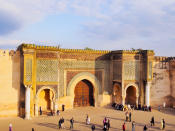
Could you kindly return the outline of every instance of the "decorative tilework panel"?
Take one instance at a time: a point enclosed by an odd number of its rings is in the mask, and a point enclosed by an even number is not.
[[[60,60],[59,67],[59,78],[60,76],[59,83],[59,97],[65,96],[64,95],[64,83],[66,83],[68,82],[63,80],[66,80],[64,79],[63,78],[64,74],[64,70],[69,70],[67,69],[74,70],[81,71],[90,72],[87,70],[92,70],[92,69],[96,70],[100,69],[104,69],[105,72],[103,73],[105,74],[104,77],[104,90],[108,90],[109,82],[108,78],[109,74],[109,62],[107,61],[86,61],[70,60]],[[100,78],[100,73],[97,73],[96,76],[99,80],[101,82],[102,76]],[[99,84],[103,85],[102,84],[102,83]],[[66,79],[67,80],[67,77]]]
[[[122,71],[122,62],[120,61],[115,61],[113,64],[113,72],[114,70],[113,76],[115,80],[121,80],[122,75],[121,77]]]
[[[50,60],[42,59],[38,59],[37,62],[37,82],[57,82],[58,80],[58,61],[56,60]]]
[[[27,59],[26,62],[25,77],[26,82],[32,82],[32,59]]]
[[[140,66],[139,61],[126,61],[128,62],[124,62],[124,79],[127,80],[139,80],[139,64]]]

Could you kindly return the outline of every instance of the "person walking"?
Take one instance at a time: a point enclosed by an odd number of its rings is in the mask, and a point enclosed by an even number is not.
[[[158,110],[160,111],[160,106],[158,106]]]
[[[108,118],[107,125],[107,130],[109,130],[110,126],[110,120]]]
[[[131,115],[132,115],[130,111],[129,113],[129,120],[131,123]]]
[[[64,128],[64,118],[62,116],[61,121],[61,128]]]
[[[103,130],[106,131],[107,131],[107,125],[105,123]]]
[[[12,124],[10,122],[9,127],[9,131],[12,131]]]
[[[154,115],[151,119],[151,123],[150,121],[152,127],[153,125],[154,127]]]
[[[60,111],[58,109],[57,111],[57,115],[60,115]]]
[[[73,129],[74,120],[73,117],[70,119],[70,129]]]
[[[65,111],[65,105],[63,103],[62,107],[62,111]]]
[[[95,125],[93,123],[91,127],[92,131],[96,130],[95,129]]]
[[[122,126],[122,130],[125,131],[126,130],[125,123],[124,121],[124,124]]]
[[[135,121],[133,121],[132,124],[132,131],[135,131]]]
[[[42,107],[40,105],[40,110],[39,111],[41,116],[42,114]]]
[[[143,131],[147,131],[147,129],[148,129],[146,125],[145,125],[143,129]]]
[[[86,120],[86,124],[89,125],[90,123],[90,119],[89,115],[87,115]]]
[[[163,118],[163,131],[165,128],[165,120]]]
[[[107,123],[107,118],[105,117],[103,121],[103,125],[106,125]]]
[[[127,110],[125,114],[126,116],[126,121],[128,121],[129,115],[128,111]]]
[[[61,118],[58,123],[58,126],[60,130],[61,128]]]
[[[163,118],[161,121],[161,129],[164,130],[165,128],[165,122]]]

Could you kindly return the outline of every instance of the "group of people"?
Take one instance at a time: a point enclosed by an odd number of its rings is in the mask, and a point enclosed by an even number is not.
[[[131,112],[128,113],[128,111],[125,113],[126,117],[126,121],[127,121],[131,122]],[[163,130],[165,129],[165,121],[163,118],[161,121],[161,125],[160,129]],[[154,115],[151,119],[150,124],[152,126],[150,127],[155,126]],[[132,131],[135,131],[135,121],[133,121],[132,124]],[[125,121],[122,126],[122,130],[125,131],[126,129]],[[148,128],[146,124],[145,126],[144,124],[143,131],[147,131]]]
[[[56,110],[56,112],[55,112],[52,110],[51,109],[50,114],[52,116],[55,114],[53,113],[57,113],[55,115],[57,114],[58,116],[60,114],[60,110]],[[44,114],[43,113],[42,108],[40,105],[39,110],[40,115]],[[62,107],[62,111],[65,111],[65,105],[63,103]]]
[[[163,118],[161,121],[161,129],[164,130],[165,128],[165,120]],[[150,122],[151,126],[154,126],[155,124],[154,120],[154,116],[152,117]]]
[[[63,117],[59,119],[58,124],[59,129],[61,129],[65,128],[64,125],[64,118]],[[72,117],[70,120],[70,129],[73,129],[74,122],[74,118]]]
[[[138,110],[147,111],[151,112],[152,111],[152,107],[151,106],[147,106],[145,105],[141,106],[141,104],[138,104],[138,109],[137,107]]]
[[[125,116],[126,114],[126,121],[132,122],[131,121],[131,117],[132,113],[127,111],[126,110]]]
[[[110,126],[110,120],[105,117],[103,121],[103,130],[105,131],[109,130]]]
[[[113,103],[112,106],[114,109],[123,111],[130,110],[137,110],[150,111],[151,113],[152,107],[151,106],[147,106],[145,105],[141,106],[141,104],[138,104],[138,106],[134,105],[129,105],[131,104],[125,105],[125,106],[121,104]]]
[[[106,131],[110,129],[110,118],[109,120],[106,116],[103,121],[103,131]],[[59,129],[63,129],[64,127],[64,119],[65,118],[61,117],[58,122],[58,125]],[[128,112],[125,113],[126,117],[126,121],[127,121],[131,122],[131,112],[126,111]],[[165,128],[165,121],[163,118],[161,121],[161,130],[164,130]],[[70,129],[73,129],[74,122],[74,118],[72,117],[70,120]],[[151,127],[154,126],[155,126],[154,116],[152,116],[150,123]],[[132,127],[132,131],[135,131],[135,127],[136,127],[135,121],[132,121]],[[88,124],[90,124],[90,119],[89,115],[87,115],[86,120],[86,124],[90,125]],[[126,126],[125,121],[122,126],[122,130],[125,131],[126,131]],[[143,131],[147,131],[148,129],[147,125],[144,125],[143,130]],[[93,123],[91,126],[92,131],[96,130],[95,129],[95,125]],[[9,131],[12,131],[12,124],[10,124],[9,127]],[[32,131],[34,131],[34,128],[32,128]]]
[[[63,117],[59,119],[58,123],[59,129],[65,128],[64,127],[64,118]]]

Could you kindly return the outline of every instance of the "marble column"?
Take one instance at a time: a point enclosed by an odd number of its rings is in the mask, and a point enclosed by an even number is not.
[[[147,82],[146,87],[146,95],[145,93],[146,99],[146,106],[150,106],[150,87],[151,83],[149,82]]]
[[[30,119],[30,87],[32,86],[28,85],[25,85],[25,90],[26,88],[25,93],[25,119]]]

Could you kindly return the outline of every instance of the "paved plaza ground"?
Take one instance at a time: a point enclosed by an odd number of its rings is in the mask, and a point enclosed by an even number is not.
[[[79,107],[81,108],[76,108],[68,110],[64,111],[66,112],[61,112],[60,116],[40,116],[36,118],[32,118],[31,120],[25,120],[21,118],[0,118],[0,131],[8,131],[9,122],[10,123],[12,123],[13,127],[13,131],[32,131],[32,127],[37,131],[55,131],[59,130],[57,124],[58,126],[58,122],[59,118],[63,116],[65,119],[65,129],[61,129],[64,130],[69,130],[70,124],[69,120],[73,115],[75,122],[73,131],[89,131],[91,130],[91,126],[85,124],[86,115],[89,114],[92,123],[96,125],[96,130],[102,130],[103,125],[102,122],[105,116],[109,118],[111,122],[111,126],[110,130],[113,131],[117,131],[122,129],[122,125],[125,119],[125,112],[114,110],[113,108],[107,107]],[[154,110],[151,112],[136,111],[138,110],[132,112],[132,118],[136,123],[136,131],[143,131],[143,128],[144,124],[147,124],[149,128],[148,130],[151,131],[155,131],[160,130],[160,122],[162,118],[164,118],[166,123],[166,131],[175,131],[175,110],[174,110],[170,112],[166,110],[162,112],[156,111],[158,110]],[[155,118],[155,126],[151,128],[149,123],[152,116],[156,117]],[[131,131],[131,122],[126,122],[126,129],[127,131]]]

